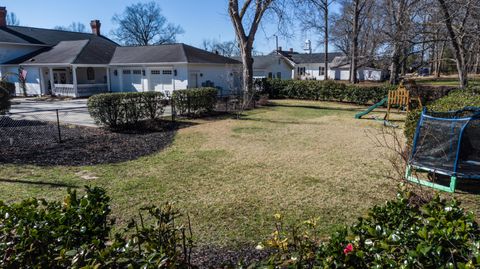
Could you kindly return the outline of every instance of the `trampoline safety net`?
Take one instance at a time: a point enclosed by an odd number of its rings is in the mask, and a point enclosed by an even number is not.
[[[416,133],[410,164],[415,167],[431,171],[450,176],[456,176],[466,178],[480,178],[480,108],[468,108],[458,111],[441,113],[424,110]]]

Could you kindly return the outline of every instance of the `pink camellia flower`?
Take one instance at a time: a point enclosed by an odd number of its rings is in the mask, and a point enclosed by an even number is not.
[[[350,242],[344,249],[343,251],[345,255],[346,255],[351,252],[353,251],[353,246]]]

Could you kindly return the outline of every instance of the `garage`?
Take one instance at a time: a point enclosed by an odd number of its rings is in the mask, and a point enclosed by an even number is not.
[[[123,86],[124,90],[129,91],[142,91],[142,70],[138,69],[134,69],[132,70],[128,69],[124,69],[122,72]]]
[[[169,69],[153,69],[151,70],[150,71],[150,90],[153,91],[158,91],[168,93],[172,92],[174,90],[173,85],[173,70]]]

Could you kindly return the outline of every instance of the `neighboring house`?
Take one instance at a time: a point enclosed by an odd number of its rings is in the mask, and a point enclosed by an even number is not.
[[[16,95],[23,95],[24,89],[28,95],[54,95],[74,97],[85,97],[98,93],[113,91],[160,91],[169,92],[173,90],[205,86],[213,86],[223,90],[221,94],[241,86],[241,62],[183,44],[136,47],[122,47],[100,34],[101,23],[97,20],[91,21],[92,33],[83,33],[28,27],[6,26],[6,7],[0,7],[0,77],[16,84]]]
[[[381,69],[374,68],[368,66],[368,62],[365,58],[359,57],[357,72],[357,77],[359,81],[384,81],[386,73]],[[350,59],[346,56],[341,56],[335,58],[331,64],[331,67],[329,71],[329,77],[336,80],[350,80]]]
[[[170,94],[173,90],[181,89],[203,87],[207,86],[212,87],[216,87],[220,89],[220,94],[228,94],[230,90],[240,89],[241,85],[241,64],[239,61],[187,45],[183,44],[170,44],[164,45],[141,47],[118,47],[115,52],[110,64],[111,91],[162,91]]]
[[[285,80],[292,79],[294,75],[295,64],[292,61],[280,54],[269,54],[271,55],[259,56],[253,56],[253,75],[255,79],[267,78],[274,79],[281,79]],[[235,57],[234,59],[241,61],[241,57]]]
[[[293,54],[290,56],[293,62],[295,62],[295,73],[294,78],[304,80],[325,80],[325,75],[328,71],[325,68],[325,53],[312,53],[310,54]],[[332,61],[337,57],[344,55],[341,53],[333,52],[328,54],[328,69],[330,69]],[[331,76],[329,79],[333,79]]]

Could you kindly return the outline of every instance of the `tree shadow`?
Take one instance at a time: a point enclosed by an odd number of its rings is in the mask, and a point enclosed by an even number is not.
[[[57,183],[41,181],[32,181],[16,179],[6,179],[0,178],[0,182],[3,183],[22,184],[35,185],[48,186],[54,188],[79,188],[77,185],[61,183]]]
[[[480,194],[480,180],[476,179],[468,179],[461,178],[457,179],[456,191],[464,192],[465,193],[477,195]],[[442,185],[446,187],[449,187],[450,183],[450,177],[444,176],[436,176],[435,181],[435,183]]]
[[[275,104],[268,104],[264,106],[267,107],[282,107],[297,108],[301,108],[319,110],[336,110],[341,111],[356,112],[365,110],[368,107],[347,108],[349,107],[328,107],[309,105],[297,105],[283,104],[279,104],[273,103]],[[349,104],[351,103],[346,103]],[[355,104],[350,104],[353,105]]]

